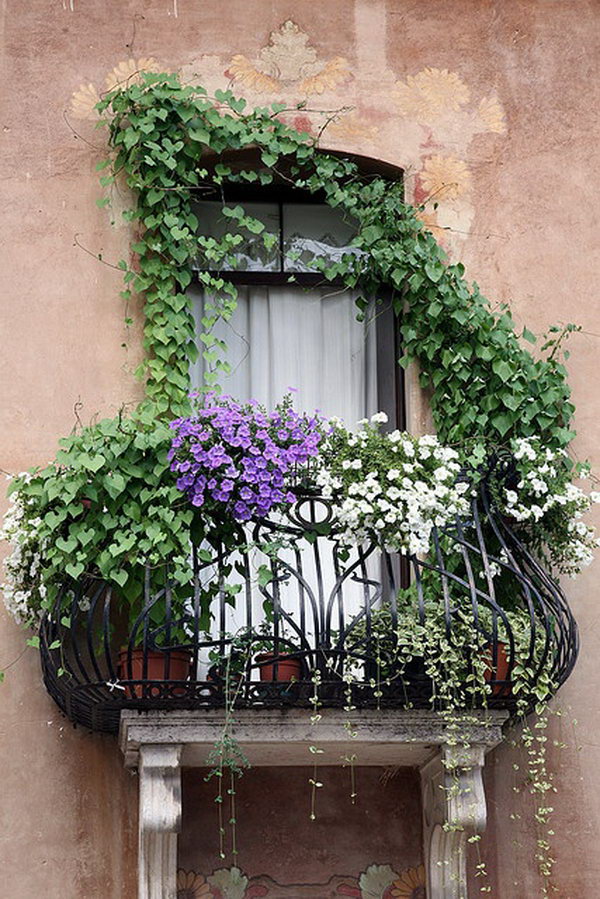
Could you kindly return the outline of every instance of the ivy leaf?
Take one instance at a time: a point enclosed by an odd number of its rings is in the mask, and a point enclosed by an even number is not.
[[[210,132],[205,128],[198,126],[196,127],[188,128],[188,134],[191,139],[200,143],[209,145],[211,141]]]
[[[258,570],[258,583],[260,587],[265,587],[274,579],[274,575],[271,569],[265,565],[261,565]]]
[[[106,458],[101,454],[97,454],[90,456],[87,454],[83,454],[80,460],[82,465],[87,469],[93,472],[97,472],[106,462]]]
[[[504,413],[500,413],[492,418],[491,422],[494,427],[499,433],[503,438],[511,428],[513,423],[512,417]]]
[[[65,565],[66,572],[75,580],[78,580],[82,573],[84,572],[85,568],[84,564],[80,562],[70,562]]]
[[[435,283],[439,281],[442,276],[444,272],[444,266],[439,262],[427,262],[424,267],[426,273],[429,279]]]
[[[123,569],[118,569],[120,570],[112,571],[110,576],[119,586],[124,587],[129,577],[128,572]]]
[[[501,379],[505,383],[510,380],[513,374],[513,369],[505,359],[501,358],[493,361],[492,364],[492,369]]]
[[[58,548],[65,553],[69,554],[73,552],[77,547],[77,541],[74,537],[70,537],[66,539],[60,535],[56,540],[55,543]]]

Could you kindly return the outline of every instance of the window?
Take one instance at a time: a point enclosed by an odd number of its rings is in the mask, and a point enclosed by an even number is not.
[[[356,292],[326,280],[312,263],[318,257],[337,262],[342,255],[362,252],[350,244],[356,233],[356,222],[324,202],[324,197],[279,184],[262,187],[230,183],[221,188],[211,187],[200,195],[194,206],[201,234],[219,239],[226,233],[237,234],[237,216],[242,212],[260,221],[273,239],[271,248],[266,249],[262,237],[240,229],[243,238],[226,261],[202,266],[211,271],[220,271],[238,286],[238,306],[230,322],[219,322],[213,333],[227,345],[231,374],[218,379],[224,391],[242,400],[253,398],[271,407],[290,389],[296,392],[297,409],[319,409],[326,415],[337,415],[349,425],[380,410],[387,412],[391,427],[404,427],[402,369],[396,364],[399,351],[397,329],[389,295],[371,299],[362,322],[357,321]],[[201,284],[191,287],[199,335],[206,298]],[[193,386],[200,387],[208,362],[201,356],[193,370]]]
[[[248,215],[262,223],[266,233],[273,236],[273,247],[266,250],[262,233],[259,237],[245,231],[243,243],[236,249],[233,260],[220,265],[208,263],[208,270],[232,271],[241,276],[248,273],[283,274],[312,273],[322,278],[311,264],[317,257],[333,262],[339,261],[344,254],[357,255],[360,251],[350,244],[356,233],[356,223],[346,218],[341,210],[332,208],[326,204],[307,201],[286,201],[280,196],[274,202],[251,200],[246,201],[238,193],[223,212],[223,204],[215,200],[200,201],[194,205],[202,224],[202,234],[220,240],[236,221],[230,214],[235,211],[235,199]]]
[[[270,408],[293,390],[295,408],[340,418],[349,426],[379,410],[387,412],[390,428],[405,427],[402,370],[397,364],[399,350],[397,326],[389,293],[369,300],[362,322],[357,319],[357,292],[327,280],[312,264],[317,256],[335,262],[344,254],[361,252],[350,244],[357,231],[357,223],[324,202],[324,197],[290,189],[285,183],[261,188],[230,183],[220,193],[212,186],[194,203],[200,234],[220,240],[226,233],[243,235],[227,261],[203,267],[238,285],[237,307],[230,321],[218,321],[212,333],[226,344],[230,374],[218,376],[223,392],[243,401],[254,399]],[[199,281],[190,288],[200,341],[205,304],[212,301]],[[263,238],[238,227],[238,218],[244,214],[259,220],[273,239],[266,250]],[[364,600],[363,589],[358,583],[345,585],[346,611],[359,613]],[[244,625],[245,609],[227,608],[225,631],[235,632]],[[201,356],[193,368],[193,386],[201,387],[209,362]],[[336,583],[331,560],[323,565],[324,582]],[[315,563],[307,547],[302,554],[305,572],[310,573]],[[371,559],[367,568],[376,579],[380,576],[378,559]],[[255,622],[263,618],[260,604],[252,612]],[[293,583],[287,601],[293,607]],[[307,635],[312,625],[305,624]]]

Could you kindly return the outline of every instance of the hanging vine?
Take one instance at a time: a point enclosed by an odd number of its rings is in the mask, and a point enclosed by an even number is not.
[[[323,193],[328,204],[339,208],[358,223],[355,245],[364,254],[344,256],[340,263],[314,262],[326,281],[338,280],[362,290],[364,299],[392,287],[395,312],[401,317],[404,355],[400,363],[419,362],[422,386],[430,389],[434,423],[443,442],[463,442],[474,437],[492,443],[504,442],[512,436],[537,436],[550,447],[566,446],[573,435],[569,422],[573,412],[565,370],[558,351],[561,334],[545,343],[546,358],[535,359],[516,334],[509,309],[502,305],[496,315],[476,285],[466,282],[462,264],[447,265],[443,251],[419,221],[415,208],[403,200],[403,186],[380,177],[364,179],[353,162],[323,153],[309,135],[295,131],[278,119],[284,104],[247,111],[245,101],[219,90],[212,99],[202,87],[182,86],[175,75],[146,75],[143,82],[109,94],[99,106],[102,113],[109,112],[108,129],[116,157],[99,165],[112,170],[101,179],[107,187],[121,170],[136,195],[136,207],[125,215],[137,224],[139,235],[132,248],[138,262],[132,268],[122,259],[128,298],[132,289],[145,295],[145,347],[149,355],[143,366],[147,395],[159,412],[178,411],[186,406],[190,363],[197,355],[194,324],[185,290],[191,282],[191,262],[204,259],[211,268],[230,257],[242,233],[262,234],[266,244],[274,237],[264,233],[264,226],[238,206],[222,209],[232,226],[221,241],[200,236],[192,201],[201,188],[218,188],[232,181],[270,183],[276,178],[304,190]],[[217,370],[226,363],[210,330],[216,316],[228,317],[235,306],[236,288],[223,278],[205,271],[199,276],[203,286],[219,299],[205,322],[204,351]],[[252,147],[260,150],[261,168],[236,171],[226,165],[206,166],[215,154]],[[525,328],[521,336],[532,343],[535,336]]]

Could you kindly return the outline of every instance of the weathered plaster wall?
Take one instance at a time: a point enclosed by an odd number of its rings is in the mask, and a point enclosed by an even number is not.
[[[422,866],[419,785],[417,774],[409,769],[356,768],[353,787],[349,767],[322,767],[316,772],[310,767],[249,770],[238,782],[236,800],[238,857],[232,856],[232,829],[227,822],[230,814],[228,796],[223,807],[225,859],[219,860],[219,836],[218,805],[214,804],[218,788],[214,778],[206,782],[203,768],[183,772],[183,832],[179,847],[179,886],[206,890],[206,899],[227,899],[232,882],[239,881],[239,899],[265,896],[274,899],[318,899],[367,895],[379,896],[385,889],[400,891],[404,888],[424,886],[424,870]],[[315,820],[311,820],[311,779],[320,784],[315,794]],[[355,801],[350,800],[354,789]]]
[[[454,257],[460,256],[488,295],[511,303],[516,319],[541,332],[552,322],[579,321],[585,330],[572,340],[569,366],[578,415],[577,453],[600,465],[598,354],[600,328],[598,151],[600,10],[595,0],[333,0],[318,4],[305,0],[230,0],[225,4],[177,0],[7,0],[2,4],[3,152],[2,317],[0,467],[10,473],[49,459],[58,438],[80,420],[111,413],[140,394],[131,372],[139,355],[139,326],[126,331],[119,298],[120,274],[112,267],[127,250],[128,232],[119,215],[124,199],[116,190],[112,211],[98,209],[95,164],[104,155],[103,132],[94,129],[92,107],[98,93],[142,66],[181,69],[186,78],[198,77],[214,88],[233,80],[250,101],[308,101],[291,119],[318,129],[324,117],[311,111],[355,107],[328,126],[324,144],[376,156],[406,168],[409,196],[431,199],[427,219]],[[135,781],[123,773],[114,743],[71,730],[43,691],[34,650],[23,651],[23,637],[1,612],[0,667],[11,665],[0,694],[2,790],[0,844],[3,894],[19,898],[41,894],[53,899],[133,896]],[[568,747],[557,753],[557,894],[565,899],[597,895],[600,871],[596,840],[600,827],[598,672],[600,634],[596,598],[597,567],[568,587],[582,626],[582,659],[558,700],[566,714],[552,726]],[[483,847],[490,859],[492,895],[522,899],[539,894],[532,871],[532,831],[525,821],[509,821],[514,784],[519,777],[505,749],[495,754],[489,773],[492,823]]]

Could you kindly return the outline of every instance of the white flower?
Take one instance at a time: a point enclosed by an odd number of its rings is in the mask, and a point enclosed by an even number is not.
[[[389,419],[385,412],[380,411],[371,416],[371,423],[376,424],[382,423],[383,424],[387,423]]]

